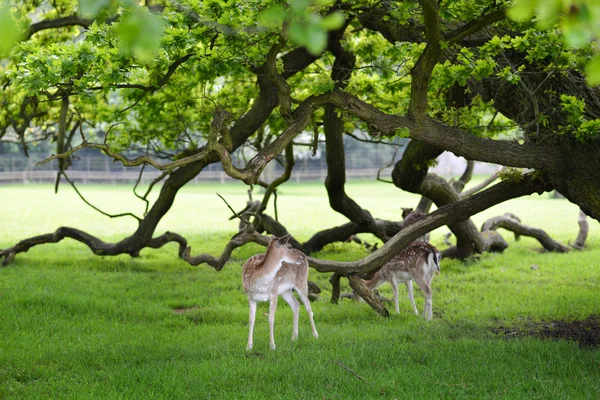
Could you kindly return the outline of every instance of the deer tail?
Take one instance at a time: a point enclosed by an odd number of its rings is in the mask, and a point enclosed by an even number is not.
[[[441,255],[438,251],[434,251],[436,252],[430,252],[428,256],[428,264],[429,268],[433,268],[437,273],[441,273],[440,263]]]

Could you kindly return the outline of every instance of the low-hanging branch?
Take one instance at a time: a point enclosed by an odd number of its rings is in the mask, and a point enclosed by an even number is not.
[[[286,182],[290,179],[295,163],[294,153],[293,149],[293,145],[291,142],[285,149],[285,166],[284,171],[282,175],[271,182],[267,187],[260,206],[259,213],[261,213],[265,211],[269,202],[271,195],[276,195],[277,188],[282,184]]]
[[[61,242],[64,238],[70,238],[86,245],[95,255],[106,256],[111,256],[123,254],[128,254],[134,257],[139,256],[139,248],[131,248],[127,240],[114,243],[107,243],[96,237],[78,229],[69,227],[60,227],[54,232],[25,239],[21,241],[14,246],[0,251],[0,259],[4,258],[1,266],[7,266],[15,258],[16,254],[26,252],[33,247],[44,244]],[[175,233],[167,232],[162,235],[151,239],[146,247],[159,248],[170,242],[177,242],[179,245],[179,255],[182,256],[187,244],[186,239]]]
[[[459,195],[463,198],[470,196],[476,193],[485,188],[491,184],[496,180],[497,180],[501,173],[506,170],[505,166],[491,175],[482,182],[479,184],[467,190],[462,191]]]
[[[198,153],[169,163],[163,164],[158,162],[147,155],[140,156],[133,159],[129,159],[121,154],[114,151],[107,144],[91,143],[84,140],[82,143],[61,154],[54,154],[47,158],[36,163],[36,166],[40,166],[57,159],[65,158],[78,151],[84,149],[99,149],[107,155],[116,161],[120,161],[125,167],[137,167],[146,164],[150,165],[158,170],[170,172],[177,168],[194,162],[202,159],[206,157],[208,151],[204,149]]]
[[[111,214],[104,211],[94,205],[87,200],[80,192],[75,184],[68,176],[65,171],[61,171],[63,172],[59,172],[59,180],[61,175],[64,177],[74,190],[84,203],[86,204],[96,211],[110,218],[117,218],[121,217],[128,216],[135,218],[138,222],[141,222],[141,218],[130,212],[123,213],[117,214]]]
[[[220,271],[228,260],[230,259],[233,250],[250,242],[254,242],[266,246],[268,246],[269,238],[254,231],[249,224],[249,228],[235,234],[226,245],[221,255],[217,258],[208,254],[202,254],[195,256],[191,256],[191,247],[187,247],[183,253],[182,258],[191,265],[196,266],[205,263],[213,267],[215,270]]]

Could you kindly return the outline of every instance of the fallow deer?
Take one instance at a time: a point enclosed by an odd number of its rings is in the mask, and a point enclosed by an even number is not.
[[[424,218],[427,214],[417,210],[413,210],[412,208],[402,208],[403,228],[405,228],[414,223]],[[430,240],[430,234],[429,232],[418,238],[414,241],[423,241],[428,243]]]
[[[435,247],[427,243],[420,241],[416,241],[411,243],[400,253],[393,258],[378,271],[371,280],[365,281],[367,287],[371,290],[373,290],[385,282],[389,282],[392,287],[394,298],[395,310],[399,314],[398,297],[398,282],[405,282],[408,292],[408,296],[412,304],[415,314],[419,314],[414,301],[412,279],[416,282],[423,292],[425,297],[425,303],[423,315],[428,320],[432,320],[432,291],[430,285],[435,272],[440,273],[440,267],[439,262],[442,256]]]
[[[281,238],[272,237],[268,244],[266,253],[253,256],[247,260],[242,269],[242,279],[243,287],[248,296],[249,306],[249,332],[247,350],[253,349],[253,334],[257,303],[268,300],[270,304],[268,320],[270,331],[270,348],[275,350],[274,329],[274,319],[279,294],[289,304],[293,312],[293,327],[292,340],[296,340],[298,336],[299,304],[292,292],[293,288],[297,292],[308,313],[313,335],[318,337],[313,318],[313,314],[308,297],[308,263],[305,254],[294,248],[288,243],[291,235],[287,235]]]

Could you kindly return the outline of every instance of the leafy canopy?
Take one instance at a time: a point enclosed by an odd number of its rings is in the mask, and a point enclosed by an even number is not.
[[[258,96],[257,73],[265,64],[269,51],[283,36],[286,40],[276,61],[278,73],[284,71],[283,55],[303,46],[313,59],[299,70],[288,72],[289,92],[296,103],[330,90],[339,84],[330,74],[336,57],[328,50],[328,32],[346,28],[339,44],[355,57],[353,72],[343,88],[385,112],[406,115],[411,91],[411,72],[424,49],[422,10],[415,0],[382,5],[374,0],[343,1],[332,6],[331,1],[314,0],[268,1],[257,0],[153,1],[150,8],[134,0],[62,0],[51,3],[34,0],[3,2],[0,11],[1,50],[7,62],[0,63],[0,81],[4,88],[0,111],[0,136],[24,143],[56,137],[62,99],[68,96],[70,129],[81,117],[86,136],[103,138],[109,130],[108,143],[120,149],[152,150],[165,158],[179,152],[192,151],[204,143],[215,108],[225,108],[237,119],[246,112]],[[548,14],[541,1],[524,12],[521,0],[510,9],[510,16],[520,21],[503,20],[474,36],[486,39],[475,45],[442,41],[447,56],[436,65],[429,87],[429,113],[434,117],[478,136],[491,137],[517,131],[517,123],[497,113],[494,101],[473,95],[467,104],[456,105],[449,94],[456,86],[465,86],[468,82],[501,81],[516,88],[534,65],[540,74],[556,74],[568,78],[572,71],[583,71],[593,54],[593,46],[578,41],[577,46],[566,46],[559,30],[563,30],[567,43],[573,45],[568,21],[574,18],[583,24],[587,19],[569,14],[568,2],[560,2],[562,13]],[[503,4],[496,1],[450,0],[442,2],[440,13],[443,31],[449,32]],[[582,141],[597,136],[599,122],[582,114],[584,100],[573,96],[561,98],[560,111],[567,121],[578,121],[556,129],[558,134],[572,135]],[[256,147],[268,142],[285,127],[284,118],[273,112],[249,145]],[[41,22],[50,22],[76,15],[82,23],[30,32],[29,27]],[[370,18],[393,34],[407,34],[395,42],[371,27]],[[361,122],[345,115],[346,129],[366,128]],[[523,54],[520,63],[506,62],[507,54]],[[542,109],[534,123],[542,125],[549,119]],[[587,2],[590,15],[595,15],[595,2]],[[322,119],[322,110],[316,110],[316,122]],[[536,13],[536,21],[528,21]]]

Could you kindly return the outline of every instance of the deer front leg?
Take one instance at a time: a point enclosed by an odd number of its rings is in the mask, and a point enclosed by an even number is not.
[[[289,304],[292,310],[293,314],[293,329],[292,340],[296,340],[298,337],[298,332],[299,310],[299,303],[294,296],[291,290],[289,290],[281,295],[284,300]]]
[[[275,350],[276,348],[274,336],[274,325],[275,313],[277,306],[278,296],[276,292],[275,294],[271,295],[270,300],[270,304],[268,320],[270,333],[270,346],[271,350]]]
[[[253,346],[253,334],[257,304],[255,301],[249,298],[248,300],[249,302],[249,332],[248,341],[247,345],[246,350],[251,350]]]

